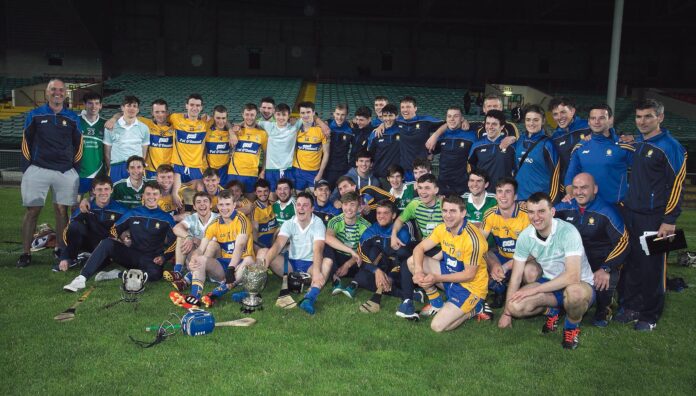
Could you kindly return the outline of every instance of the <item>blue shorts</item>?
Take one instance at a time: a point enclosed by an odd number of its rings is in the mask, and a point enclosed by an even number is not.
[[[128,174],[126,162],[119,162],[121,163],[110,164],[110,170],[109,175],[111,179],[114,184],[121,180],[129,178],[129,174]]]
[[[223,271],[227,270],[231,260],[230,258],[217,258],[218,263],[220,264],[223,270]]]
[[[193,180],[198,180],[202,179],[202,170],[199,168],[193,168],[185,167],[181,165],[173,165],[174,172],[181,176],[181,183],[185,183],[189,182]]]
[[[466,313],[472,311],[482,298],[474,295],[466,288],[459,283],[445,283],[444,286],[447,297],[447,301],[453,304]]]
[[[313,188],[318,171],[308,171],[297,168],[292,168],[292,177],[295,187],[297,191],[305,190],[307,188]]]
[[[292,267],[292,271],[295,272],[304,272],[309,273],[309,268],[313,265],[312,261],[305,260],[301,260],[289,259],[289,263]]]
[[[81,195],[87,192],[91,192],[93,178],[84,178],[80,177],[79,181],[78,194]]]
[[[226,186],[228,184],[232,181],[236,180],[242,183],[244,189],[244,193],[254,193],[255,191],[254,186],[259,177],[242,176],[231,174],[226,174],[225,177],[224,183],[220,183]]]
[[[282,178],[288,178],[292,181],[291,173],[291,169],[284,170],[272,169],[267,169],[265,172],[265,180],[269,181],[271,192],[275,191],[277,186],[278,180]]]
[[[552,292],[555,297],[557,301],[557,307],[563,307],[564,303],[564,289],[560,289],[562,290],[557,290]],[[593,305],[595,301],[596,297],[596,293],[595,289],[591,285],[592,289],[592,295],[590,303],[588,307]],[[542,284],[550,281],[549,279],[542,276],[536,282],[540,284]]]

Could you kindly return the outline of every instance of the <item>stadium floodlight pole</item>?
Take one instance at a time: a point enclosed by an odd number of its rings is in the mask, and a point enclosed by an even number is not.
[[[618,73],[620,54],[621,37],[623,12],[624,6],[624,0],[615,0],[615,1],[612,36],[610,58],[607,94],[607,103],[612,109],[616,109],[615,104],[616,100]]]

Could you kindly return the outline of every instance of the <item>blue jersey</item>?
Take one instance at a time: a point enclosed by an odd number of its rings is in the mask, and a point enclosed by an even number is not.
[[[342,210],[335,207],[331,201],[328,201],[324,206],[320,206],[316,201],[313,210],[314,215],[315,215],[322,220],[325,226],[326,226],[333,217],[338,215],[342,213]]]
[[[387,170],[391,165],[396,164],[403,166],[400,161],[401,159],[401,148],[399,144],[401,137],[400,129],[395,125],[383,131],[382,136],[378,138],[373,131],[368,139],[368,148],[373,155],[374,160],[373,169],[374,174],[378,177],[387,177]],[[412,165],[412,163],[408,166],[409,170]]]
[[[349,162],[351,164],[351,168],[355,163],[357,154],[361,151],[365,150],[366,152],[368,149],[368,140],[374,128],[372,125],[368,125],[364,128],[360,128],[355,125],[352,129],[353,136],[353,140],[350,153]]]
[[[509,146],[504,152],[498,147],[505,136],[501,135],[493,142],[486,136],[476,141],[472,146],[469,156],[469,163],[472,170],[479,169],[485,170],[489,177],[489,185],[487,189],[488,192],[495,192],[495,185],[498,179],[504,177],[511,177],[515,168],[515,150],[514,145]]]
[[[401,116],[396,118],[395,124],[400,130],[401,139],[397,142],[401,149],[401,156],[400,165],[407,171],[412,169],[412,164],[416,158],[427,158],[428,154],[425,143],[433,132],[443,124],[442,121],[430,116],[416,116],[408,120],[405,119]]]
[[[78,210],[74,211],[71,217],[71,222],[79,222],[85,225],[89,233],[103,239],[108,238],[112,227],[129,209],[124,206],[115,200],[110,200],[108,204],[102,208],[97,205],[93,199],[90,203],[90,207],[89,212],[83,213]]]
[[[363,262],[362,266],[372,272],[381,269],[386,272],[403,262],[410,256],[411,252],[404,247],[396,251],[392,249],[390,245],[393,223],[385,227],[380,226],[378,223],[373,223],[361,236],[358,250]],[[402,243],[409,244],[411,236],[408,231],[407,227],[402,227],[398,232],[397,236]]]
[[[554,202],[559,195],[559,169],[558,156],[553,144],[546,136],[543,131],[541,131],[530,136],[526,133],[515,143],[516,163],[516,173],[515,177],[519,186],[517,190],[517,199],[521,201],[526,199],[532,194],[536,192],[541,191],[548,193]],[[544,141],[538,143],[526,157],[523,164],[520,162],[527,151],[537,142],[544,138]]]
[[[619,143],[612,128],[609,138],[600,133],[592,133],[590,140],[581,142],[574,148],[566,174],[564,182],[565,186],[572,185],[573,178],[580,173],[586,172],[593,176],[598,187],[598,196],[603,200],[610,203],[616,203],[623,200],[628,188],[627,171],[632,159],[633,148],[629,145]]]
[[[176,242],[176,237],[173,232],[173,229],[176,224],[173,217],[158,207],[154,209],[150,209],[144,206],[140,206],[126,212],[114,225],[112,229],[112,236],[116,237],[126,230],[130,230],[132,241],[131,249],[139,251],[146,257],[153,257],[160,256],[164,254],[173,254]]]
[[[31,164],[39,167],[58,171],[62,173],[72,169],[79,170],[83,147],[82,135],[78,127],[79,117],[70,110],[64,108],[56,114],[47,104],[30,110],[25,121],[21,146],[22,154],[21,168],[24,172]]]
[[[674,224],[681,212],[681,203],[683,196],[682,187],[686,173],[686,164],[687,154],[684,148],[666,129],[662,129],[661,133],[646,140],[640,135],[633,144],[634,152],[628,192],[625,204],[631,211],[644,214],[664,214],[663,223]]]
[[[438,184],[441,192],[461,194],[468,191],[468,170],[466,165],[468,162],[470,150],[477,138],[475,132],[471,131],[465,131],[461,129],[453,130],[448,129],[438,140],[435,152],[440,154],[439,163],[439,167]]]
[[[334,120],[326,121],[331,131],[330,134],[330,149],[329,160],[325,169],[328,170],[345,173],[353,166],[349,161],[349,158],[354,137],[353,135],[353,131],[349,122],[345,122],[339,126]]]
[[[572,151],[576,144],[580,143],[583,138],[588,132],[588,125],[587,120],[582,119],[575,115],[573,119],[567,128],[563,128],[557,127],[553,132],[551,137],[560,161],[560,179],[562,182],[565,178],[566,171],[569,163]],[[565,192],[565,187],[561,185],[561,191]]]
[[[587,257],[593,271],[596,271],[602,267],[614,269],[618,269],[623,263],[628,254],[628,234],[625,228],[623,220],[618,211],[614,206],[597,197],[589,203],[582,211],[574,198],[571,202],[561,202],[555,206],[556,211],[555,216],[572,224],[577,228],[581,236]]]

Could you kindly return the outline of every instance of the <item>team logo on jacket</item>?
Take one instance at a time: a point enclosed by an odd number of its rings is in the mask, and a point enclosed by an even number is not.
[[[651,158],[652,154],[653,154],[653,150],[651,148],[646,154],[646,158]]]
[[[398,142],[400,140],[400,136],[398,135],[396,135],[395,138]]]
[[[460,142],[460,147],[464,147],[465,143],[464,142]]]
[[[110,220],[114,221],[115,219],[115,214],[111,214],[110,219]]]
[[[160,223],[158,222],[155,223],[155,228],[158,229],[160,228]]]
[[[596,220],[592,217],[590,217],[588,221],[589,226],[590,225],[594,225],[595,221]]]
[[[418,122],[415,127],[416,129],[420,129],[420,125]]]
[[[62,124],[63,126],[67,126],[67,121],[66,120],[62,120]]]
[[[347,138],[347,136],[345,135],[344,136],[343,134],[342,139],[344,142]]]
[[[606,154],[606,156],[610,156],[612,155],[612,151],[611,149],[607,149]]]

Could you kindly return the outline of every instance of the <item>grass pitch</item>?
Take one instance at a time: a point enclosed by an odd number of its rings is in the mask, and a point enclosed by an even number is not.
[[[358,308],[371,294],[361,290],[354,301],[322,291],[314,318],[297,309],[285,312],[273,306],[281,281],[272,277],[265,292],[266,310],[252,314],[259,322],[250,328],[218,328],[210,335],[192,338],[179,334],[150,349],[142,349],[131,342],[128,335],[140,340],[151,340],[154,334],[144,332],[145,326],[161,323],[172,313],[183,314],[183,310],[172,305],[167,296],[171,288],[166,282],[150,283],[139,305],[122,303],[106,310],[101,307],[119,298],[118,281],[93,283],[98,287],[78,309],[76,319],[60,324],[52,318],[73,304],[80,294],[62,292],[62,287],[78,274],[75,269],[65,273],[51,273],[52,257],[46,251],[34,255],[32,266],[20,270],[14,267],[20,251],[20,226],[23,213],[18,188],[0,188],[0,201],[5,209],[0,228],[0,298],[4,303],[0,309],[0,354],[6,372],[0,384],[0,394],[180,394],[194,392],[201,394],[425,394],[430,391],[439,394],[601,394],[693,394],[696,389],[696,365],[694,340],[696,325],[695,287],[680,293],[668,293],[665,312],[655,332],[645,334],[612,322],[607,329],[594,328],[587,317],[583,323],[580,348],[572,352],[561,349],[561,333],[541,336],[542,318],[515,321],[513,328],[501,332],[494,323],[468,322],[453,332],[438,335],[430,331],[428,320],[415,323],[396,318],[397,300],[385,296],[381,313],[371,315],[360,313]],[[227,300],[212,310],[218,322],[242,317],[237,304]],[[683,213],[678,226],[687,229],[690,249],[696,249],[696,210]],[[670,266],[669,277],[681,276],[694,285],[696,269]],[[51,207],[44,209],[40,222],[54,223]]]

